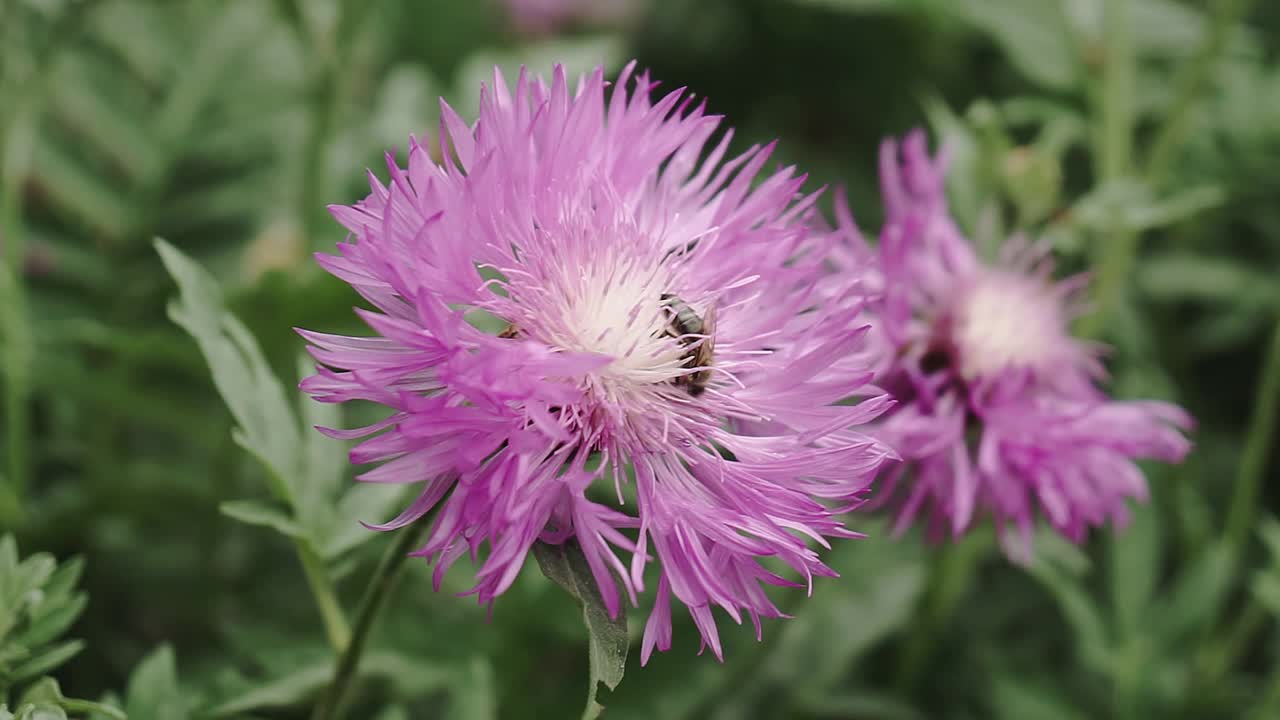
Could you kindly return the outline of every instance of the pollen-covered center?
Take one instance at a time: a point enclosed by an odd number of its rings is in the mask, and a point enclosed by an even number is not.
[[[623,260],[602,267],[598,265],[576,268],[576,274],[565,278],[549,304],[542,340],[565,350],[595,353],[610,357],[613,361],[597,372],[599,378],[618,391],[665,383],[681,383],[688,374],[691,341],[681,320],[694,311],[665,287],[669,279],[660,267],[641,267],[639,262]]]
[[[1058,301],[1049,288],[1036,278],[1001,272],[986,272],[963,292],[952,309],[950,332],[960,375],[970,380],[1008,369],[1040,369],[1049,361],[1063,334],[1063,324]]]

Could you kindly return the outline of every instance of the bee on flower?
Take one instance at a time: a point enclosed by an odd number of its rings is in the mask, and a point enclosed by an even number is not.
[[[510,587],[535,542],[580,544],[610,614],[654,587],[641,658],[671,646],[671,598],[688,608],[706,646],[722,656],[713,607],[737,622],[781,615],[763,587],[803,584],[834,573],[820,558],[828,538],[855,537],[839,514],[862,503],[878,469],[895,456],[883,442],[855,431],[891,405],[858,359],[869,328],[855,319],[866,298],[861,284],[831,274],[824,263],[837,234],[814,229],[812,195],[800,194],[805,177],[788,168],[760,177],[772,145],[728,157],[731,135],[682,89],[653,98],[656,84],[629,64],[611,87],[599,68],[572,86],[560,66],[549,84],[522,71],[512,89],[498,72],[482,94],[478,120],[471,125],[442,103],[440,163],[412,142],[405,169],[388,155],[388,182],[372,178],[369,197],[331,211],[350,234],[335,255],[319,255],[320,265],[355,288],[373,308],[357,311],[375,335],[350,337],[301,330],[320,368],[301,388],[321,402],[372,401],[390,409],[385,421],[357,430],[324,430],[336,438],[365,438],[350,452],[353,463],[381,463],[360,480],[420,486],[419,498],[381,530],[402,527],[435,510],[426,542],[417,552],[435,564],[435,583],[464,554],[478,565],[473,593],[486,605]]]

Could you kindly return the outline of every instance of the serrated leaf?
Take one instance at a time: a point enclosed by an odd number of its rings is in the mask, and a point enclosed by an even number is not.
[[[90,17],[89,23],[99,41],[116,52],[133,73],[149,84],[157,85],[177,70],[178,62],[186,50],[171,13],[163,12],[162,6],[130,0],[102,4]]]
[[[310,540],[307,531],[297,523],[283,510],[258,500],[238,500],[219,503],[219,511],[225,515],[246,524],[271,528],[287,536],[299,539]]]
[[[32,165],[31,173],[40,186],[50,204],[112,241],[126,237],[136,224],[135,210],[122,190],[84,166],[83,159],[44,137],[37,143],[36,158]]]
[[[202,111],[221,84],[231,78],[237,65],[251,54],[246,52],[269,24],[263,21],[261,5],[248,2],[228,2],[214,17],[211,23],[198,35],[199,45],[180,55],[188,60],[177,77],[178,82],[174,85],[156,115],[154,133],[169,147],[176,147],[194,131]]]
[[[604,708],[596,700],[598,683],[603,683],[611,690],[615,689],[623,678],[629,646],[625,612],[620,612],[617,620],[610,617],[583,552],[575,542],[571,541],[558,545],[536,542],[532,550],[543,574],[566,590],[582,607],[589,638],[589,688],[586,707],[583,714],[584,720],[596,718]]]
[[[183,694],[179,687],[174,652],[168,645],[162,645],[142,660],[132,673],[128,683],[125,706],[130,720],[185,720],[189,714]]]
[[[136,108],[127,109],[129,98],[120,98],[119,85],[129,78],[108,72],[99,58],[91,58],[86,55],[71,54],[56,69],[56,80],[53,84],[52,103],[60,122],[71,127],[90,149],[109,158],[134,182],[139,181],[148,169],[162,162],[159,148],[136,117]]]
[[[271,371],[257,343],[245,327],[226,310],[216,281],[207,271],[167,242],[157,239],[156,248],[181,292],[180,298],[170,305],[170,317],[196,340],[210,368],[215,385],[239,426],[236,439],[267,466],[271,489],[279,499],[292,503],[294,495],[290,482],[297,482],[300,441],[297,420],[284,394],[283,386]]]
[[[83,649],[84,643],[79,640],[71,640],[54,646],[29,658],[11,672],[8,677],[12,683],[18,683],[48,673],[72,658]]]

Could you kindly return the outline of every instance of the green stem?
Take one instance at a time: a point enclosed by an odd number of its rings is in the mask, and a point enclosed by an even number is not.
[[[1257,393],[1241,459],[1235,480],[1234,494],[1227,518],[1225,534],[1238,567],[1243,567],[1243,557],[1257,509],[1262,479],[1275,436],[1278,406],[1280,406],[1280,319],[1277,319],[1269,347],[1264,358]]]
[[[431,514],[411,526],[400,530],[399,535],[381,559],[361,600],[350,641],[345,650],[340,654],[329,686],[312,714],[312,720],[335,720],[339,719],[375,619],[397,582],[409,553],[421,540],[431,525]]]
[[[298,214],[306,243],[314,243],[322,234],[324,180],[326,176],[326,163],[336,117],[338,100],[342,97],[341,86],[348,61],[348,53],[357,29],[355,22],[365,15],[355,3],[349,0],[338,3],[338,15],[331,28],[311,28],[308,39],[312,54],[318,65],[312,78],[310,111],[311,117],[310,132],[304,152]],[[297,13],[306,33],[305,10],[299,4]]]
[[[900,695],[910,696],[933,652],[936,644],[967,589],[971,584],[977,568],[988,546],[985,539],[972,535],[960,542],[941,546],[933,556],[934,566],[928,577],[928,584],[921,598],[920,607],[899,659],[896,678],[896,687]]]
[[[312,93],[311,126],[303,161],[303,172],[298,213],[302,220],[301,225],[307,243],[313,243],[320,233],[319,212],[323,199],[327,152],[333,121],[333,108],[336,96],[334,74],[327,72],[321,72]]]
[[[334,587],[330,581],[322,560],[310,546],[301,541],[295,541],[295,548],[322,619],[329,642],[336,653],[344,653],[351,642],[351,630],[344,613],[337,599]]]
[[[1215,0],[1211,9],[1210,26],[1203,43],[1192,59],[1182,67],[1174,80],[1174,100],[1153,142],[1147,159],[1146,176],[1154,183],[1159,183],[1169,170],[1176,155],[1184,143],[1191,128],[1192,110],[1208,82],[1214,63],[1225,47],[1228,33],[1244,15],[1251,4],[1251,0]]]
[[[1099,154],[1095,168],[1100,184],[1106,185],[1124,178],[1131,171],[1133,129],[1135,116],[1133,104],[1136,64],[1132,43],[1131,8],[1129,0],[1105,0],[1106,49],[1101,89],[1097,100]],[[1105,235],[1102,246],[1098,251],[1094,312],[1081,322],[1081,335],[1095,337],[1101,334],[1107,317],[1120,297],[1131,270],[1138,247],[1138,236],[1123,227],[1117,211],[1112,230]]]
[[[1098,109],[1100,128],[1100,155],[1096,172],[1102,182],[1115,180],[1125,176],[1130,171],[1134,120],[1135,116],[1133,102],[1136,66],[1132,40],[1132,17],[1130,0],[1105,0],[1105,55],[1100,102]]]

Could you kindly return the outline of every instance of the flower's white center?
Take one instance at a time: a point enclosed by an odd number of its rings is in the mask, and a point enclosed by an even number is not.
[[[960,374],[969,380],[1010,369],[1042,369],[1050,360],[1063,335],[1063,324],[1058,301],[1049,288],[1036,278],[998,271],[987,271],[961,294],[951,316],[950,332]]]
[[[613,362],[601,370],[601,376],[613,382],[634,386],[668,382],[680,374],[683,350],[666,332],[670,311],[663,306],[662,295],[664,291],[661,275],[655,270],[632,268],[626,262],[609,268],[585,268],[568,284],[559,309],[561,317],[551,342],[570,350],[598,353],[613,358]]]

